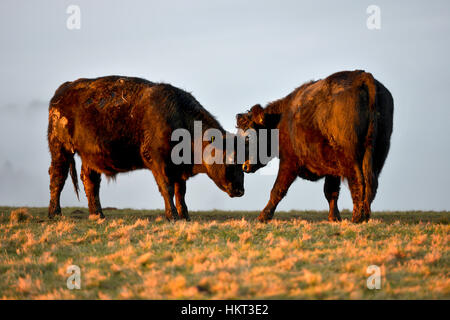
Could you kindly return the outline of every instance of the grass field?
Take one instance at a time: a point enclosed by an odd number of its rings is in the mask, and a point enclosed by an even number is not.
[[[158,210],[105,210],[106,220],[88,220],[87,208],[63,208],[63,218],[47,220],[47,208],[28,208],[22,213],[10,213],[17,208],[0,207],[0,298],[7,299],[183,299],[252,299],[256,298],[285,299],[450,299],[449,212],[374,212],[371,222],[356,225],[349,222],[350,213],[344,211],[342,224],[325,222],[328,213],[300,211],[277,212],[273,221],[267,225],[255,221],[258,212],[191,212],[192,222],[167,223]],[[366,268],[371,265],[381,266],[381,290],[369,290],[366,285],[367,277]],[[69,276],[66,272],[69,265],[78,265],[81,270],[81,290],[69,290],[65,284]]]

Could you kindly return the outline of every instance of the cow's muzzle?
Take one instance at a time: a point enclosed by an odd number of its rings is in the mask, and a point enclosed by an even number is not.
[[[254,171],[251,171],[254,169],[252,165],[248,159],[247,161],[245,161],[242,165],[242,171],[246,173],[250,173]]]
[[[245,192],[244,189],[234,189],[230,192],[229,193],[230,197],[239,197],[243,196]]]

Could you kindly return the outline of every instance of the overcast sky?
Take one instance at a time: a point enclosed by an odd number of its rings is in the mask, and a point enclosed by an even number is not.
[[[449,194],[450,118],[449,94],[450,5],[449,1],[264,1],[59,1],[33,1],[1,0],[0,5],[0,205],[20,205],[47,206],[49,198],[47,170],[50,162],[46,138],[48,101],[61,83],[83,77],[95,77],[114,74],[143,77],[152,81],[164,81],[191,92],[204,107],[214,114],[226,129],[235,132],[235,114],[246,110],[256,103],[265,104],[286,95],[305,81],[323,78],[337,71],[363,69],[370,72],[390,90],[394,97],[395,111],[391,150],[382,173],[377,196],[373,204],[373,210],[450,210]],[[246,193],[244,197],[231,199],[203,174],[188,180],[187,203],[191,210],[223,209],[228,210],[259,210],[264,207],[276,176],[256,174],[246,176]],[[142,170],[118,176],[117,182],[108,183],[105,178],[101,189],[102,205],[107,206],[141,208],[163,208],[164,204],[150,172]],[[299,179],[290,188],[287,196],[279,205],[280,210],[305,209],[327,210],[327,203],[323,195],[323,180],[315,183]],[[381,30],[368,30],[366,8],[373,3],[381,8]],[[78,5],[81,10],[81,30],[70,30],[65,26],[69,15],[65,12],[69,5]],[[69,180],[62,196],[62,206],[88,205],[85,196],[78,203]],[[339,206],[351,210],[352,204],[348,188],[343,186]]]

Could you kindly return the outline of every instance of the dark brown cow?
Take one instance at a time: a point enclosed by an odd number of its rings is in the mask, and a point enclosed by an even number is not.
[[[205,110],[191,94],[167,84],[150,82],[144,79],[116,76],[110,76],[94,79],[80,79],[73,82],[66,82],[58,88],[50,103],[49,112],[48,141],[52,160],[49,171],[51,196],[49,208],[49,217],[61,214],[60,195],[70,170],[75,189],[78,195],[78,186],[74,155],[78,154],[82,161],[81,177],[84,184],[91,217],[103,217],[99,196],[101,173],[113,178],[117,173],[146,168],[152,171],[165,203],[165,216],[170,220],[180,217],[188,220],[189,216],[185,202],[186,179],[199,173],[205,173],[215,182],[217,186],[231,196],[242,196],[244,192],[243,181],[244,175],[240,165],[234,164],[206,163],[202,160],[200,164],[186,163],[175,165],[171,158],[171,151],[176,142],[171,141],[171,134],[175,129],[184,128],[190,132],[194,145],[194,121],[201,121],[203,130],[214,128],[222,132],[222,139],[226,139],[226,132],[210,113]],[[204,148],[210,143],[201,137],[200,148]],[[224,150],[216,149],[225,158]],[[173,200],[175,194],[176,207]]]
[[[266,221],[271,219],[277,206],[297,176],[314,181],[325,177],[324,193],[329,203],[329,221],[341,221],[337,204],[341,178],[347,178],[353,201],[353,222],[367,221],[370,216],[370,206],[375,196],[378,184],[378,179],[389,150],[393,118],[393,99],[389,91],[369,73],[358,70],[352,72],[346,71],[336,73],[322,80],[309,82],[299,87],[286,97],[268,104],[264,109],[259,105],[255,105],[249,112],[237,115],[238,128],[245,130],[250,129],[279,129],[279,152],[280,164],[278,174],[270,196],[270,200],[259,216],[259,221]],[[249,159],[242,165],[245,172],[254,172],[263,166],[258,159],[251,164]]]

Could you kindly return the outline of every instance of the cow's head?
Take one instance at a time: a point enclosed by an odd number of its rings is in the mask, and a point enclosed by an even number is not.
[[[236,159],[237,155],[236,148],[237,136],[229,133],[216,136],[212,139],[203,143],[203,166],[206,170],[207,175],[211,178],[220,189],[225,192],[231,197],[239,197],[244,195],[244,174],[242,170],[241,165],[237,163]],[[222,161],[214,161],[213,157],[218,160],[219,156]],[[228,141],[229,148],[227,148],[227,139],[232,139],[232,141]],[[209,147],[211,152],[205,151]]]
[[[240,133],[246,136],[246,157],[245,161],[242,165],[242,170],[247,173],[252,173],[268,164],[263,162],[258,158],[260,143],[256,143],[258,151],[254,152],[249,151],[249,144],[251,144],[249,134],[252,130],[248,129],[253,129],[256,136],[256,140],[259,141],[259,136],[261,132],[260,129],[266,129],[267,139],[267,143],[266,147],[268,151],[272,148],[271,139],[272,130],[277,128],[281,118],[281,114],[266,113],[259,103],[250,109],[247,113],[237,114],[236,116],[237,124],[237,128],[240,129]],[[272,147],[278,147],[277,145]]]

